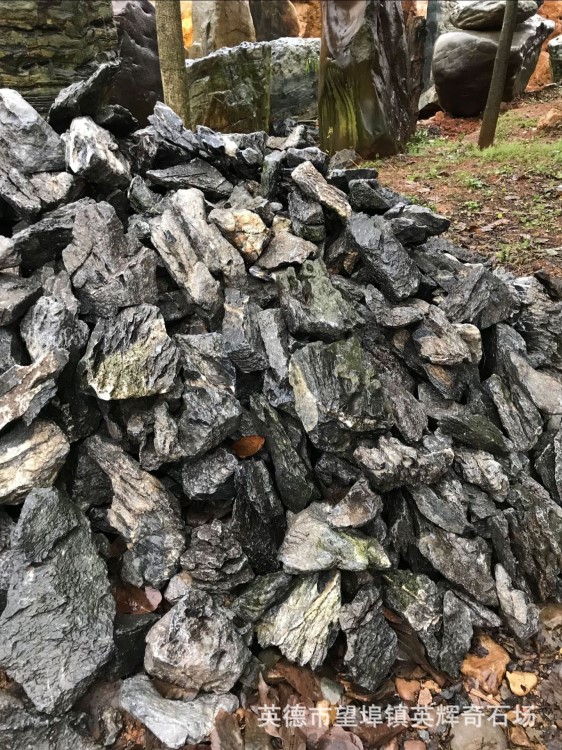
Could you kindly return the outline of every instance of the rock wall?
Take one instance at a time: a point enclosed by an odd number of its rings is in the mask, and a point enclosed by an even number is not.
[[[117,34],[112,18],[111,0],[0,0],[0,87],[11,87],[19,90],[35,108],[45,113],[60,89],[89,75],[95,66],[96,60],[117,49]]]

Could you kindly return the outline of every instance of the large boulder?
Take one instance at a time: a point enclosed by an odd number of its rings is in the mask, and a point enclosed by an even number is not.
[[[256,40],[256,34],[250,8],[249,0],[199,0],[192,4],[192,21],[193,31],[192,44],[189,55],[193,58],[204,56],[223,47],[232,47],[244,42],[252,42]]]
[[[334,0],[322,4],[323,24],[319,97],[319,114],[322,148],[332,153],[345,148],[353,148],[364,158],[394,154],[402,150],[415,129],[417,117],[417,102],[414,97],[410,55],[401,0],[388,0],[382,3],[374,0]]]
[[[476,0],[475,2],[459,3],[450,18],[451,23],[457,28],[465,30],[494,31],[501,31],[506,5],[506,0]],[[537,12],[538,6],[535,0],[518,0],[517,23],[522,23]]]
[[[469,117],[478,115],[485,107],[500,35],[500,31],[464,31],[460,30],[441,34],[435,46],[433,61],[433,75],[440,106],[455,116]],[[543,43],[554,27],[553,22],[546,20],[535,14],[517,27],[512,44],[507,78],[503,99],[508,102],[524,91],[536,65]]]
[[[317,101],[320,48],[320,39],[315,38],[285,37],[270,42],[271,50],[270,114],[272,120],[282,120],[288,117],[315,120],[317,116]]]

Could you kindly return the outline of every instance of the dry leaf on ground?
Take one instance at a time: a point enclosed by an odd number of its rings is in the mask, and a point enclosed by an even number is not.
[[[238,722],[235,715],[221,709],[215,718],[213,729],[210,736],[211,744],[211,750],[244,750],[244,742]]]
[[[507,671],[506,674],[507,679],[511,692],[516,696],[521,697],[526,695],[535,688],[538,682],[538,678],[534,673],[518,671],[511,672]]]
[[[259,452],[265,443],[265,438],[258,435],[253,435],[249,436],[243,437],[233,443],[232,449],[238,458],[247,458],[252,456]]]
[[[149,587],[142,589],[126,583],[120,583],[112,586],[112,592],[116,602],[117,614],[142,614],[154,612],[162,601],[162,594],[156,589]]]
[[[420,681],[415,680],[410,680],[398,677],[395,680],[396,690],[399,696],[403,701],[416,703],[421,687]]]
[[[482,634],[478,640],[477,653],[469,653],[465,658],[461,667],[461,672],[465,677],[470,678],[477,683],[476,687],[485,693],[497,694],[504,678],[507,666],[510,660],[508,653],[488,635]]]

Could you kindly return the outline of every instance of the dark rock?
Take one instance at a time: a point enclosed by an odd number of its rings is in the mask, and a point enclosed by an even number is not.
[[[320,47],[320,39],[289,35],[285,34],[273,39],[269,43],[271,51],[270,104],[270,120],[274,124],[288,117],[303,120],[315,120],[317,116],[317,101]],[[263,5],[270,6],[270,0],[262,0]],[[289,147],[288,141],[284,147]]]
[[[375,434],[390,427],[392,422],[388,400],[373,368],[373,363],[355,337],[330,344],[313,343],[307,345],[293,355],[290,362],[289,377],[294,393],[296,411],[307,433],[316,447],[337,452],[349,449],[355,438]]]
[[[139,124],[138,120],[125,108],[117,104],[100,107],[94,118],[96,124],[108,131],[117,138],[124,138],[129,135],[138,128]]]
[[[113,495],[111,507],[108,512],[108,520],[112,527],[123,536],[128,549],[124,557],[130,582],[139,587],[145,582],[154,587],[161,587],[176,571],[180,556],[185,546],[184,528],[176,498],[155,477],[141,469],[137,462],[127,455],[116,445],[104,438],[94,437],[88,440],[86,444],[89,453],[111,480]]]
[[[376,518],[382,512],[382,498],[371,490],[366,480],[362,476],[349,490],[345,497],[327,512],[326,521],[334,528],[354,528],[363,526]]]
[[[82,117],[73,119],[66,142],[66,161],[69,169],[72,173],[82,177],[102,188],[127,187],[131,180],[130,168],[126,159],[119,151],[117,143],[108,131],[101,128],[89,117]]]
[[[419,550],[445,578],[464,589],[478,601],[487,605],[496,606],[498,601],[495,589],[495,584],[490,571],[491,552],[485,541],[481,538],[469,539],[434,527],[433,531],[422,532],[418,542]]]
[[[299,190],[293,190],[289,193],[288,202],[288,207],[292,230],[296,235],[312,242],[322,242],[325,238],[326,231],[325,230],[324,215],[321,207],[318,202],[307,197]]]
[[[279,567],[277,552],[282,542],[285,529],[285,518],[283,506],[278,497],[265,464],[261,461],[241,463],[238,470],[236,479],[237,493],[232,513],[232,529],[247,556],[254,571],[259,575],[276,571]]]
[[[498,375],[492,375],[483,385],[486,391],[492,398],[502,425],[517,451],[525,453],[534,447],[542,432],[543,424],[541,416],[531,400],[526,395],[524,391],[513,383],[509,390]]]
[[[500,609],[508,625],[514,634],[522,641],[528,640],[539,631],[539,610],[535,605],[531,604],[527,595],[522,591],[515,588],[508,574],[501,564],[497,564],[495,568],[496,589],[498,597]]]
[[[38,487],[47,487],[53,484],[64,463],[69,450],[69,445],[62,431],[52,422],[37,420],[29,427],[18,425],[0,437],[0,504],[10,504],[19,503],[32,490]]]
[[[186,164],[182,164],[164,169],[156,170],[149,170],[146,175],[147,179],[155,185],[171,190],[197,188],[212,200],[218,200],[228,197],[232,191],[233,186],[217,169],[207,162],[199,158],[195,158]]]
[[[184,492],[194,505],[203,509],[210,506],[215,512],[231,506],[235,495],[234,478],[238,462],[234,455],[222,448],[212,452],[195,461],[185,461],[182,467],[182,485]]]
[[[428,237],[441,234],[449,228],[450,222],[447,218],[435,213],[428,208],[417,205],[410,205],[398,204],[386,211],[384,219],[390,222],[391,228],[399,242],[405,245],[419,244],[425,242]]]
[[[349,188],[349,202],[354,211],[363,212],[370,214],[383,214],[399,202],[400,196],[389,189],[382,187],[375,178],[360,178],[358,174],[354,179],[349,180],[348,184]],[[350,171],[359,173],[365,170],[349,170]]]
[[[380,378],[389,400],[392,414],[396,426],[406,441],[416,443],[421,439],[428,424],[426,409],[407,389],[402,386],[390,372],[381,373]]]
[[[445,415],[439,421],[439,426],[441,430],[452,437],[456,441],[464,445],[494,453],[505,454],[509,453],[510,447],[505,437],[497,427],[484,416],[480,414],[460,413],[456,415]]]
[[[126,677],[142,669],[144,650],[145,637],[149,629],[158,619],[158,615],[153,613],[139,614],[119,614],[115,615],[113,637],[115,648],[115,654],[108,671],[112,676],[120,678]]]
[[[408,486],[408,493],[414,501],[419,512],[426,518],[437,526],[446,531],[458,534],[463,534],[469,526],[466,516],[466,510],[457,494],[450,493],[444,497],[427,485]]]
[[[267,369],[268,363],[259,329],[258,320],[259,307],[250,300],[250,296],[234,289],[227,289],[225,295],[225,311],[222,328],[225,350],[232,361],[241,371],[247,373]]]
[[[343,222],[347,222],[351,215],[351,208],[344,193],[338,189],[328,184],[320,172],[309,162],[303,162],[292,170],[291,174],[291,178],[301,190],[304,195],[311,199],[315,200],[326,208],[334,212]]]
[[[264,376],[264,394],[270,403],[275,407],[293,401],[293,394],[288,379],[289,367],[288,334],[282,313],[276,309],[262,310],[258,315],[258,323],[262,340],[269,363],[269,367]]]
[[[327,341],[336,341],[352,331],[359,321],[358,316],[353,307],[332,284],[322,261],[305,261],[298,273],[292,267],[277,275],[277,280],[280,304],[289,331],[296,336],[306,336]]]
[[[21,323],[21,334],[30,355],[34,360],[38,360],[56,350],[66,350],[74,355],[85,348],[89,333],[87,325],[76,317],[76,310],[69,309],[68,300],[61,296],[53,295],[41,297],[27,313]]]
[[[370,691],[375,691],[389,671],[397,656],[397,636],[387,623],[383,614],[381,596],[373,585],[361,588],[351,603],[344,605],[341,609],[339,619],[342,630],[345,634],[347,647],[344,659],[345,667],[354,681],[362,687]]]
[[[0,661],[10,675],[24,688],[38,710],[50,713],[65,711],[80,697],[103,668],[113,652],[113,620],[115,605],[111,595],[105,567],[97,553],[86,518],[65,496],[53,489],[34,490],[28,495],[12,537],[12,547],[16,556],[6,608],[0,619],[3,636],[0,646]]]
[[[0,273],[0,325],[5,326],[17,321],[35,301],[40,295],[42,291],[40,281],[36,278],[23,278],[11,273]]]
[[[284,505],[292,511],[297,512],[301,510],[311,502],[319,499],[320,495],[315,485],[312,472],[295,450],[278,414],[267,402],[263,396],[256,395],[251,397],[250,401],[251,409],[259,434],[265,437],[267,449],[271,456],[274,467],[276,485]]]
[[[376,447],[359,446],[354,453],[354,458],[365,472],[372,485],[379,491],[386,491],[406,485],[433,484],[446,472],[453,460],[454,455],[452,450],[448,448],[432,451],[423,451],[403,444],[395,438],[383,436],[378,439]]]
[[[273,151],[266,155],[264,159],[259,191],[261,195],[268,199],[272,199],[276,194],[281,175],[283,165],[285,157],[285,151]]]
[[[465,30],[496,31],[501,30],[506,6],[506,0],[478,0],[465,5],[458,5],[450,17],[450,23],[457,28]],[[518,3],[517,16],[517,25],[527,20],[537,12],[538,4],[533,0],[524,0]]]
[[[299,149],[290,147],[286,149],[285,156],[287,167],[292,169],[300,164],[307,162],[311,164],[317,170],[325,176],[328,168],[329,156],[317,147],[310,147]]]
[[[312,669],[317,668],[323,661],[338,632],[338,622],[341,606],[340,575],[339,570],[323,574],[316,574],[300,577],[287,597],[279,604],[268,610],[256,627],[258,641],[263,648],[272,645],[277,646],[286,658],[303,666],[308,663]]]
[[[224,693],[232,688],[240,677],[252,656],[242,638],[233,625],[226,610],[216,604],[208,593],[192,588],[179,602],[152,627],[146,638],[145,667],[148,674],[179,686],[187,690]]]
[[[380,217],[372,217],[365,214],[354,214],[347,225],[347,236],[350,243],[359,253],[374,281],[381,287],[382,291],[394,300],[402,300],[414,294],[419,287],[420,275],[413,262],[404,249],[395,237],[388,223]]]
[[[245,622],[257,622],[270,607],[281,599],[288,590],[294,578],[283,571],[280,571],[256,577],[242,593],[232,604],[230,610],[239,618]]]
[[[210,593],[223,592],[227,593],[239,586],[251,581],[254,575],[249,565],[248,560],[241,547],[226,525],[215,519],[212,523],[203,525],[194,530],[190,543],[180,560],[183,569],[188,572],[193,582],[193,586],[209,591]]]
[[[204,741],[211,733],[216,715],[221,711],[234,712],[238,706],[238,699],[232,694],[201,696],[190,701],[180,701],[163,698],[153,686],[148,677],[141,675],[137,675],[123,682],[120,690],[119,699],[120,707],[143,724],[168,748],[179,748],[187,744],[194,744]]]
[[[460,666],[471,645],[473,634],[473,628],[470,608],[451,591],[446,591],[443,598],[443,624],[442,643],[439,658],[440,668],[456,679],[460,673]]]

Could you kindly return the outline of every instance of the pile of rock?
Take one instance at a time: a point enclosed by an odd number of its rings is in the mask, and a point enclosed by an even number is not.
[[[440,106],[455,116],[466,117],[476,116],[485,108],[505,10],[506,0],[458,0],[456,4],[448,3],[454,9],[447,8],[446,23],[451,30],[438,36],[433,52],[432,74]],[[533,0],[519,0],[518,23],[512,45],[508,73],[503,101],[510,101],[524,92],[537,64],[543,43],[554,30],[554,23],[537,14],[539,4]]]
[[[440,237],[450,222],[382,187],[373,168],[348,168],[315,148],[302,125],[283,138],[186,130],[172,111],[160,103],[142,131],[121,108],[96,107],[96,78],[61,94],[49,116],[62,137],[14,91],[0,90],[1,213],[0,268],[0,667],[26,692],[0,691],[0,745],[11,750],[88,749],[99,747],[74,724],[77,702],[89,689],[98,691],[86,704],[100,712],[101,741],[110,747],[127,713],[143,723],[169,748],[207,738],[218,710],[232,711],[258,684],[260,648],[273,648],[300,665],[330,665],[369,692],[377,689],[398,655],[397,627],[419,638],[433,666],[455,677],[475,627],[507,627],[520,640],[532,636],[537,626],[536,601],[559,597],[562,544],[562,307],[559,287],[545,277],[515,278]],[[112,593],[126,587],[164,599],[154,613],[117,614]],[[382,605],[396,613],[387,621]]]

